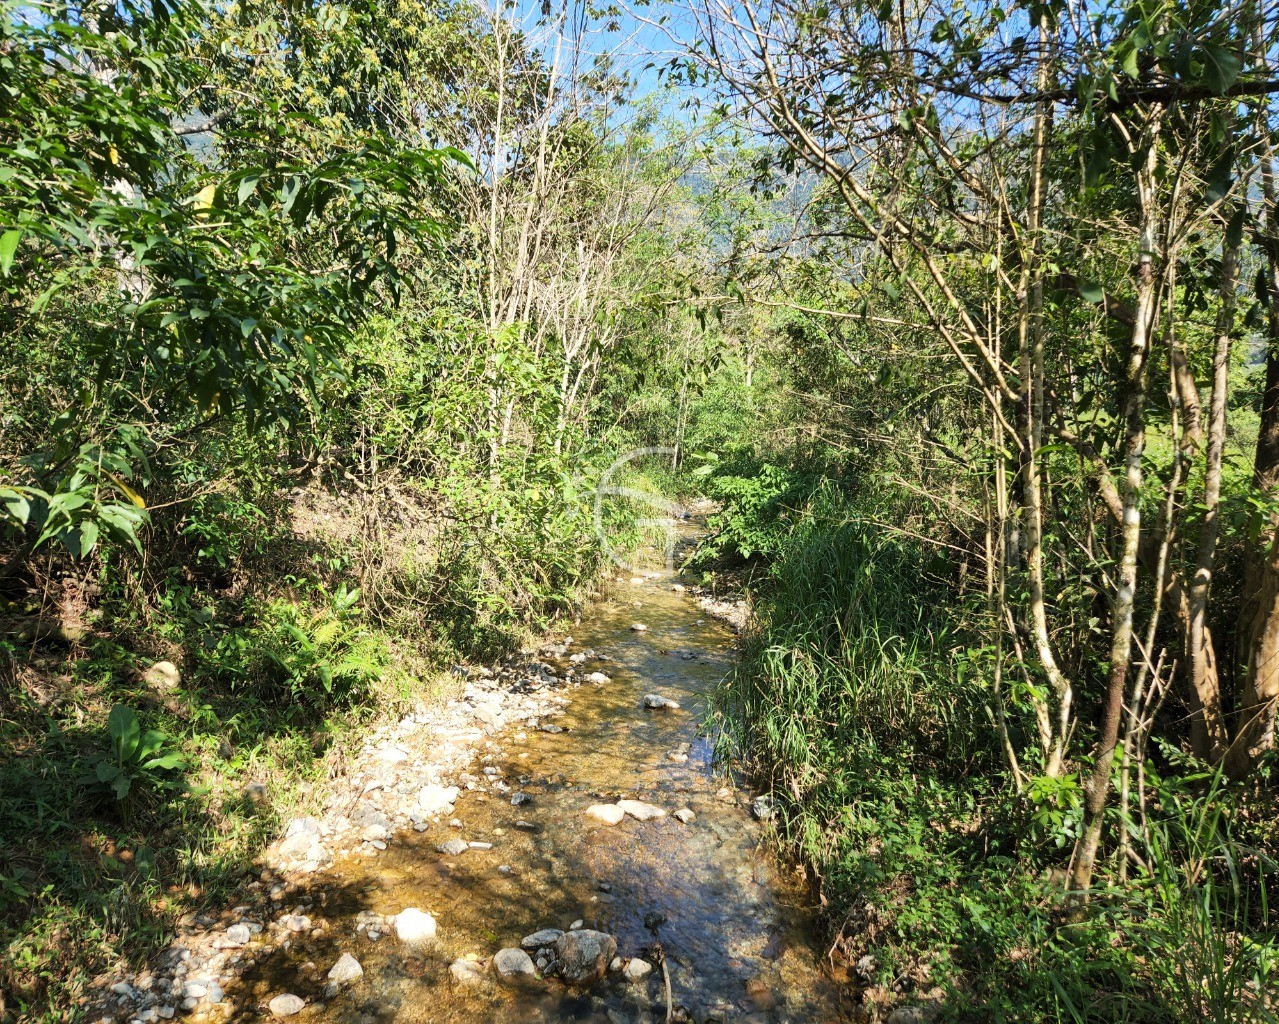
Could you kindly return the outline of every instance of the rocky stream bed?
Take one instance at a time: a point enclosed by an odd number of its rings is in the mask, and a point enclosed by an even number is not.
[[[179,1017],[212,1024],[278,1019],[354,1024],[475,1022],[641,1024],[676,1021],[772,1024],[839,1021],[838,992],[809,940],[798,894],[786,886],[761,838],[770,805],[712,770],[710,746],[699,733],[705,695],[729,667],[733,634],[723,620],[741,616],[742,609],[691,592],[665,573],[624,578],[571,635],[500,668],[467,668],[464,693],[444,707],[404,719],[372,735],[347,775],[334,783],[323,816],[292,819],[269,852],[242,905],[182,921],[179,937],[147,973],[107,981],[96,1020],[113,1024],[147,1024]]]

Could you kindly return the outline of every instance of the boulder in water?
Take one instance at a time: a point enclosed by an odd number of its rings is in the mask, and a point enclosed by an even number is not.
[[[536,969],[529,954],[522,949],[512,947],[500,950],[494,957],[493,962],[494,969],[501,980],[516,981],[535,976]]]
[[[617,825],[625,816],[625,811],[619,806],[615,804],[596,804],[587,808],[586,815],[608,825]]]
[[[591,985],[603,977],[609,964],[616,954],[616,942],[612,935],[589,929],[565,932],[557,941],[555,946],[560,975],[567,983],[575,985]]]

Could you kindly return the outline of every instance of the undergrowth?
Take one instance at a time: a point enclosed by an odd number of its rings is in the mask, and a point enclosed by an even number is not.
[[[743,557],[757,547],[772,554],[754,592],[757,617],[739,665],[715,695],[712,712],[723,755],[739,757],[777,800],[776,838],[811,877],[831,942],[850,971],[866,1007],[918,1002],[945,1021],[1270,1021],[1276,947],[1265,893],[1270,857],[1255,820],[1270,804],[1261,791],[1243,795],[1165,751],[1149,768],[1151,820],[1145,824],[1140,868],[1113,880],[1083,908],[1068,901],[1061,883],[1080,820],[1080,794],[1074,777],[1033,779],[1019,794],[1006,768],[991,710],[992,652],[983,639],[984,596],[958,588],[953,566],[936,548],[868,524],[845,494],[833,486],[812,488],[781,517],[776,512],[794,477],[765,467],[749,487],[734,479],[724,491],[733,503],[719,514],[719,557],[733,545]]]

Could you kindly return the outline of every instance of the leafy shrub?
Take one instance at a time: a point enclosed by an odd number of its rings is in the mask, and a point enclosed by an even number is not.
[[[79,785],[87,785],[94,791],[111,795],[124,812],[131,798],[136,798],[139,790],[152,790],[173,785],[172,780],[162,774],[183,767],[184,761],[180,753],[172,748],[170,738],[158,730],[143,731],[135,713],[125,705],[117,704],[110,711],[108,723],[111,751],[97,762],[94,772],[78,780]]]
[[[790,533],[822,486],[821,477],[764,462],[758,465],[733,466],[718,470],[712,463],[706,466],[709,476],[707,493],[722,506],[707,522],[712,536],[703,544],[700,559],[703,563],[720,558],[743,561],[779,555]]]

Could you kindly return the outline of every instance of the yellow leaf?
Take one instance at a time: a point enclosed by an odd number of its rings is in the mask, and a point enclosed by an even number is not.
[[[193,203],[193,207],[198,210],[211,208],[217,193],[217,184],[211,184],[201,189],[195,197]]]
[[[108,154],[109,160],[112,165],[119,165],[119,154],[117,148],[112,144],[109,148]]]
[[[141,496],[124,482],[121,478],[109,471],[103,470],[105,474],[120,491],[136,506],[141,509],[146,509],[145,503]]]

